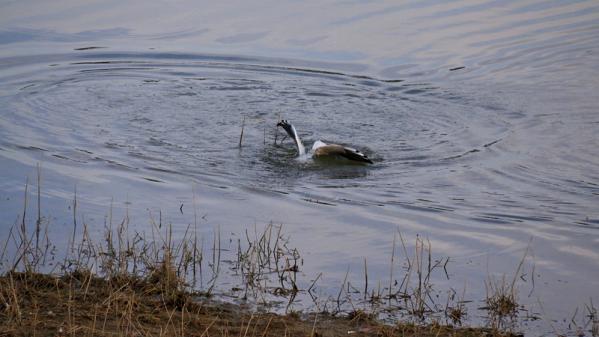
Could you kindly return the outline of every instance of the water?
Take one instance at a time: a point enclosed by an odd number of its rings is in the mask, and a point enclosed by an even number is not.
[[[530,278],[520,293],[523,302],[545,318],[533,325],[536,332],[551,332],[548,321],[568,318],[591,297],[597,298],[599,286],[599,97],[599,7],[594,1],[478,1],[386,3],[353,1],[324,4],[295,3],[206,5],[183,1],[168,5],[129,3],[52,4],[21,2],[4,3],[0,12],[0,206],[3,216],[0,232],[4,238],[22,210],[25,178],[34,180],[37,163],[42,166],[43,210],[56,233],[71,231],[71,205],[76,185],[81,215],[94,231],[101,232],[111,204],[116,215],[132,213],[139,231],[147,230],[146,220],[160,212],[180,233],[194,219],[194,205],[206,236],[217,228],[233,234],[271,222],[281,223],[304,255],[304,273],[311,278],[324,270],[323,287],[337,288],[349,264],[358,279],[365,256],[374,278],[386,279],[393,235],[399,229],[406,238],[429,237],[436,255],[452,257],[450,281],[436,281],[459,290],[467,283],[468,297],[476,302],[484,297],[484,281],[490,274],[513,273],[530,241],[529,272],[537,275],[533,294]],[[297,161],[293,143],[274,127],[279,116],[293,122],[307,146],[320,139],[359,148],[374,160],[374,165],[335,165]],[[566,330],[567,322],[552,323]],[[244,122],[242,147],[238,139]]]

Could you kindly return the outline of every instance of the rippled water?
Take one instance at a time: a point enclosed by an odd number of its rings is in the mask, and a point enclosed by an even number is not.
[[[183,2],[156,10],[153,4],[134,17],[134,2],[111,6],[98,4],[58,6],[52,9],[15,2],[4,4],[0,16],[0,179],[3,218],[0,233],[7,233],[22,206],[25,176],[34,177],[36,164],[41,162],[45,211],[59,230],[69,228],[69,208],[75,184],[88,223],[100,232],[110,205],[135,214],[142,230],[149,213],[158,209],[182,232],[193,217],[193,203],[201,213],[206,234],[217,226],[234,233],[272,221],[283,224],[305,255],[305,274],[327,270],[329,286],[337,286],[349,263],[358,272],[364,256],[371,261],[373,274],[386,275],[393,234],[398,227],[406,237],[428,236],[436,252],[454,259],[450,287],[462,288],[467,281],[472,301],[482,299],[487,271],[513,273],[530,239],[537,279],[534,295],[523,300],[534,307],[540,297],[549,318],[568,317],[599,288],[599,57],[599,7],[592,1],[505,2],[501,1],[415,2],[396,5],[357,1],[322,5],[297,3],[248,8],[243,4],[202,8]],[[373,165],[336,165],[297,161],[293,143],[274,127],[279,117],[293,122],[307,146],[318,139],[358,147],[375,161]],[[153,20],[166,23],[169,29],[153,27]],[[241,148],[239,142],[242,123],[244,128]]]

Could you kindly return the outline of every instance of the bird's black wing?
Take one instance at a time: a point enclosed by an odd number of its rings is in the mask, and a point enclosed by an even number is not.
[[[344,147],[344,151],[338,154],[350,160],[361,162],[369,163],[371,164],[373,163],[371,159],[369,159],[366,155],[355,149]]]

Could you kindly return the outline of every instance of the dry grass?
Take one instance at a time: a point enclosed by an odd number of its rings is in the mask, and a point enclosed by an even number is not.
[[[521,271],[530,249],[530,243],[526,249],[510,282],[508,281],[505,274],[500,279],[489,277],[485,283],[486,289],[486,297],[485,301],[486,305],[482,309],[487,311],[490,326],[496,329],[512,329],[518,315],[521,306],[518,301],[518,291],[517,282],[521,277]]]
[[[491,336],[500,334],[488,329],[456,329],[438,325],[422,326],[409,324],[403,325],[384,325],[366,314],[358,312],[348,318],[337,318],[325,315],[309,315],[302,319],[292,315],[278,315],[245,311],[234,305],[211,301],[189,292],[179,292],[180,300],[173,302],[165,301],[166,296],[154,283],[136,278],[115,281],[96,277],[87,273],[74,273],[58,276],[21,272],[10,272],[0,278],[0,294],[4,307],[0,312],[0,336],[339,336],[343,335],[374,336]]]
[[[497,328],[502,328],[516,317],[518,313],[519,305],[517,299],[517,294],[514,288],[510,287],[505,281],[505,277],[500,280],[502,281],[490,280],[487,283],[487,291],[486,306],[483,308],[489,313],[490,325]]]
[[[457,329],[436,324],[417,324],[407,323],[383,324],[378,319],[378,312],[355,308],[341,316],[343,303],[352,304],[350,294],[355,293],[346,278],[338,295],[336,314],[318,313],[301,314],[290,310],[288,316],[248,311],[240,306],[211,300],[221,267],[220,233],[215,231],[211,257],[205,258],[194,231],[188,229],[181,240],[174,241],[171,226],[163,226],[160,215],[158,221],[152,221],[153,229],[151,242],[141,234],[128,235],[128,217],[114,227],[109,222],[101,242],[93,242],[84,223],[79,241],[72,241],[67,256],[50,271],[40,272],[45,268],[44,261],[56,260],[54,256],[45,256],[50,250],[41,248],[33,239],[38,234],[29,235],[23,226],[19,237],[12,236],[7,239],[16,245],[14,258],[6,265],[10,267],[0,278],[0,336],[338,336],[342,335],[371,336],[477,336],[503,335],[496,329]],[[288,247],[289,242],[282,233],[282,227],[270,224],[261,231],[255,229],[253,235],[246,233],[244,245],[238,240],[237,259],[230,268],[240,276],[245,289],[243,297],[263,298],[267,295],[287,297],[290,305],[301,290],[296,283],[302,257],[296,249]],[[369,303],[381,301],[401,301],[411,310],[424,307],[431,289],[430,274],[441,262],[433,263],[430,254],[430,243],[418,239],[414,256],[409,256],[403,283],[393,282],[395,257],[392,258],[390,287],[385,290],[372,291]],[[203,291],[196,290],[197,277],[202,278],[203,269],[210,277]],[[307,291],[318,281],[318,276]],[[408,281],[414,273],[413,282]]]
[[[111,209],[101,239],[95,242],[84,221],[78,222],[76,191],[73,201],[73,230],[63,259],[58,259],[56,247],[48,239],[49,222],[40,216],[40,174],[38,169],[37,222],[30,233],[26,221],[28,208],[27,183],[22,218],[10,232],[3,245],[0,260],[0,336],[338,336],[342,335],[377,336],[489,336],[509,335],[494,325],[491,329],[477,328],[454,328],[439,324],[435,315],[442,314],[454,324],[460,324],[466,315],[463,297],[452,296],[444,307],[438,303],[439,292],[433,288],[434,273],[447,274],[448,258],[433,259],[431,241],[417,236],[413,249],[409,250],[399,230],[394,236],[389,268],[389,280],[369,283],[367,260],[364,260],[364,285],[356,287],[349,280],[349,267],[336,297],[317,299],[313,292],[322,274],[315,277],[308,288],[301,289],[298,277],[303,260],[298,250],[291,246],[280,225],[269,224],[260,230],[254,226],[253,233],[246,231],[244,238],[237,239],[236,259],[228,262],[229,271],[238,277],[238,284],[226,295],[267,305],[273,297],[286,299],[286,316],[247,311],[240,306],[214,301],[224,270],[220,230],[214,231],[210,250],[198,239],[197,220],[174,240],[171,225],[163,225],[161,213],[150,215],[151,236],[130,231],[128,214],[118,223],[113,223]],[[488,296],[487,303],[490,311],[506,315],[515,312],[516,300],[514,282],[507,289],[504,282],[487,284],[493,296]],[[310,295],[317,310],[304,314],[293,311],[294,302],[299,294]],[[380,317],[407,317],[402,321],[381,323]]]
[[[333,313],[351,313],[360,310],[365,312],[372,316],[377,317],[381,314],[387,316],[401,316],[418,323],[432,323],[436,315],[449,311],[448,307],[444,308],[438,300],[440,292],[434,288],[433,280],[437,275],[443,277],[448,277],[446,266],[450,262],[448,258],[437,259],[433,257],[431,242],[417,235],[413,250],[409,250],[401,233],[397,231],[394,236],[389,266],[389,276],[385,286],[380,280],[374,287],[369,281],[367,260],[364,260],[364,281],[363,286],[355,286],[348,281],[349,269],[336,299],[331,300],[337,305]],[[462,314],[465,315],[465,308]]]

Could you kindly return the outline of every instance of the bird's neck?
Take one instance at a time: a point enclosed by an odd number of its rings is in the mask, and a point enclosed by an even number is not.
[[[299,155],[302,156],[306,154],[305,148],[299,136],[296,131],[294,126],[291,126],[293,133],[294,141],[295,141],[298,148]]]

